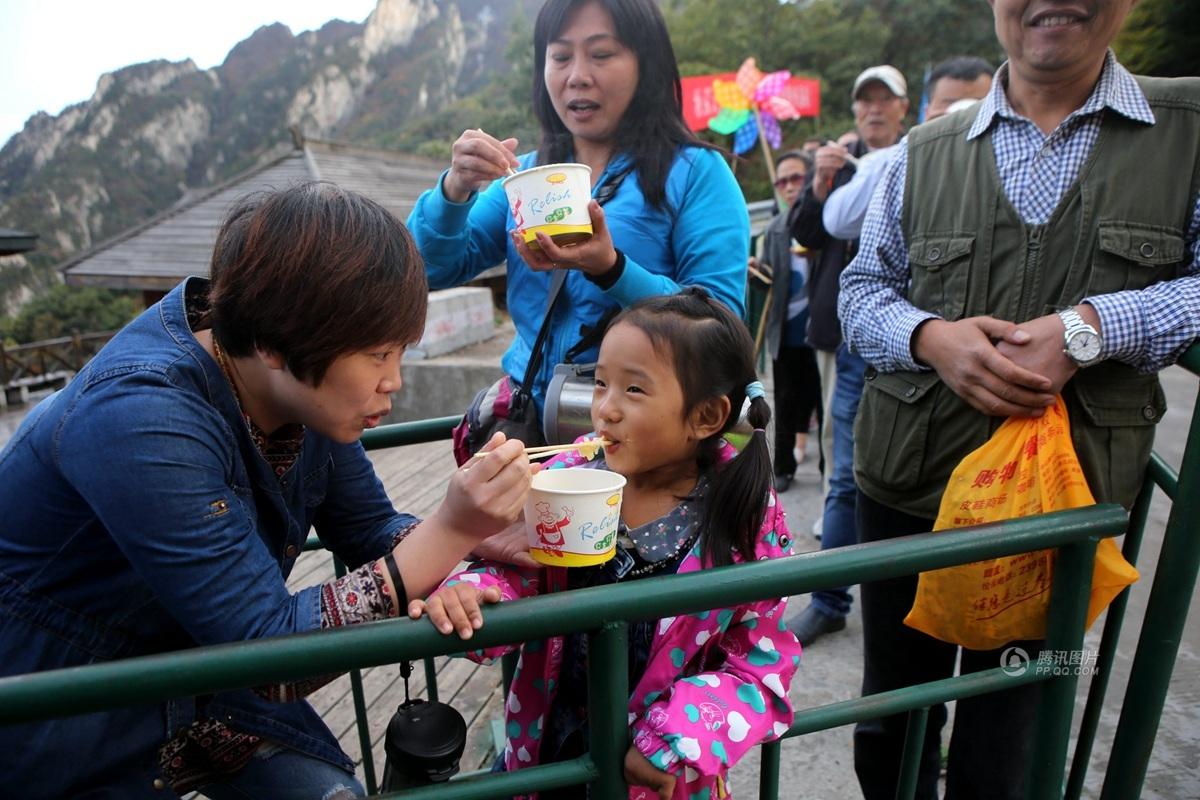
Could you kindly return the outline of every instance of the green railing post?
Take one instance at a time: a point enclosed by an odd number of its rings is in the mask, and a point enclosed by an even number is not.
[[[760,759],[759,800],[778,800],[779,790],[781,751],[782,740],[776,740],[763,744],[760,749]]]
[[[423,662],[426,679],[426,697],[429,702],[439,702],[439,697],[437,673],[435,661],[433,657],[424,657]]]
[[[1169,517],[1119,720],[1100,800],[1119,800],[1140,796],[1183,632],[1200,561],[1200,415],[1194,412],[1179,474],[1179,481]],[[1183,363],[1194,372],[1200,367],[1200,348],[1193,346]]]
[[[588,651],[588,698],[589,750],[598,770],[598,776],[589,795],[596,800],[624,800],[629,795],[623,776],[624,758],[629,745],[627,712],[629,695],[628,682],[628,647],[627,622],[607,622],[596,632],[589,634]]]
[[[1090,763],[1091,754],[1108,687],[1130,593],[1130,587],[1126,587],[1113,601],[1108,608],[1094,671],[1092,675],[1074,754],[1071,763],[1064,800],[1079,800]],[[1130,514],[1130,524],[1123,543],[1122,554],[1130,564],[1136,566],[1144,534],[1150,506],[1156,484],[1148,473]]]
[[[507,653],[501,658],[502,680],[502,692],[506,699],[519,661],[519,651],[514,651]]]
[[[923,754],[929,707],[922,707],[908,712],[905,737],[901,760],[901,770],[895,796],[897,800],[913,800],[916,793],[919,769]]]
[[[349,674],[351,685],[351,690],[355,712],[355,725],[359,741],[367,790],[369,794],[375,794],[377,790],[376,777],[361,674],[360,669],[352,669]],[[337,557],[333,557],[335,576],[341,579],[346,573],[346,567]]]
[[[1043,686],[1038,712],[1033,761],[1027,786],[1027,796],[1033,798],[1057,799],[1062,797],[1067,756],[1078,676],[1077,672],[1068,667],[1064,675],[1057,675]],[[1047,622],[1045,649],[1058,652],[1080,651],[1082,646],[1094,564],[1097,538],[1092,537],[1082,541],[1061,547],[1055,559],[1051,602]],[[1028,665],[1027,669],[1039,669],[1035,662]]]

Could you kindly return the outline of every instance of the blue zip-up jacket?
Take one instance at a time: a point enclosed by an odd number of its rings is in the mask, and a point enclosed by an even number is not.
[[[354,567],[385,554],[397,532],[416,519],[396,513],[360,444],[341,445],[308,431],[298,461],[279,479],[257,452],[226,379],[186,324],[185,295],[207,294],[207,282],[191,277],[127,326],[65,388],[33,408],[0,456],[0,675],[14,675],[192,647],[314,630],[320,627],[319,587],[291,594],[284,584],[311,526],[343,562]],[[23,798],[77,798],[88,788],[98,797],[130,798],[174,796],[155,789],[158,745],[197,718],[197,701],[191,699],[0,728],[0,775]],[[203,714],[352,771],[353,764],[313,709],[305,702],[273,703],[247,689],[206,698]]]
[[[610,307],[625,307],[645,297],[677,292],[682,286],[701,285],[739,315],[743,315],[747,256],[749,252],[749,219],[744,197],[723,157],[715,151],[687,145],[676,154],[666,181],[667,209],[652,209],[645,201],[635,169],[628,172],[618,190],[603,208],[615,247],[626,255],[625,271],[615,285],[604,291],[577,270],[571,270],[564,284],[533,393],[540,412],[554,367],[581,338],[580,327],[594,325]],[[518,383],[522,380],[539,327],[543,321],[551,273],[533,271],[519,256],[508,233],[515,226],[499,179],[461,204],[447,201],[439,184],[421,195],[407,221],[425,261],[431,289],[458,286],[507,259],[507,303],[517,335],[502,359],[502,369]],[[630,157],[618,153],[593,185],[599,187],[632,164]],[[519,157],[522,170],[537,165],[535,151]],[[596,360],[596,347],[575,358],[577,364]]]

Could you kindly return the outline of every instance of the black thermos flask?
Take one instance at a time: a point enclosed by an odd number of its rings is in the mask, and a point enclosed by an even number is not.
[[[405,682],[405,702],[399,706],[388,725],[385,738],[386,761],[381,788],[384,792],[448,781],[459,770],[459,761],[465,748],[466,726],[464,719],[452,706],[444,703],[408,699],[408,678],[412,670],[411,664],[404,662],[400,669]]]

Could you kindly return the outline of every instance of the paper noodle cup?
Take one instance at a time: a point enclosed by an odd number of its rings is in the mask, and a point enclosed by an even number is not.
[[[535,167],[507,177],[502,182],[516,227],[531,248],[540,249],[535,233],[540,231],[550,236],[557,246],[566,246],[583,242],[592,236],[593,230],[587,206],[591,198],[590,167],[582,164],[565,163]]]
[[[607,470],[583,468],[547,469],[533,476],[531,489],[525,505],[525,521],[531,556],[540,563],[552,566],[578,567],[603,563],[614,555],[623,488],[627,480],[623,476]]]

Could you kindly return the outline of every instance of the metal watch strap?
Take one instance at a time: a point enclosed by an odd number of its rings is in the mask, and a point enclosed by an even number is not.
[[[1065,335],[1064,344],[1076,330],[1089,329],[1094,330],[1073,307],[1066,307],[1057,312],[1065,327]]]
[[[1082,362],[1077,360],[1070,350],[1070,341],[1077,333],[1088,332],[1098,337],[1100,333],[1091,325],[1072,307],[1066,307],[1057,312],[1064,325],[1063,351],[1067,356],[1081,366],[1092,362]]]

